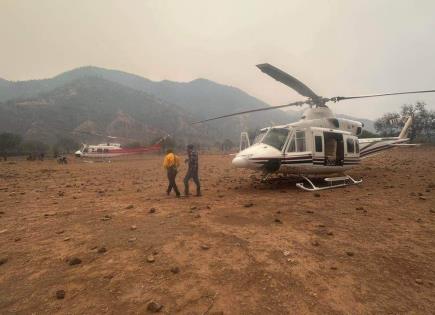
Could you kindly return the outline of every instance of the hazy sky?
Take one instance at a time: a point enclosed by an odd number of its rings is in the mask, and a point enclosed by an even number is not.
[[[237,87],[273,105],[277,105],[303,98],[259,71],[254,65],[268,62],[294,75],[322,96],[355,95],[393,91],[435,89],[435,0],[386,1],[376,0],[260,1],[248,0],[244,1],[228,0],[169,1],[49,0],[0,0],[0,77],[11,80],[24,80],[50,77],[75,67],[91,65],[127,71],[155,80],[189,81],[201,77]],[[374,118],[387,111],[396,110],[404,103],[424,100],[435,110],[435,95],[399,96],[357,101],[350,101],[330,105],[336,112]]]

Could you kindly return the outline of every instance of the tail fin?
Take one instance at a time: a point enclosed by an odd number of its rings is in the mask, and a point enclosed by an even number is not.
[[[412,116],[409,116],[404,126],[399,135],[399,138],[402,139],[407,138],[409,131],[410,128],[412,124],[413,120]]]

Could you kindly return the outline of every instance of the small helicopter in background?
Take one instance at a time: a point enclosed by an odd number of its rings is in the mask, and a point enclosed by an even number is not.
[[[361,163],[361,160],[378,152],[398,146],[411,145],[406,143],[410,140],[407,136],[412,124],[413,117],[406,117],[406,122],[398,137],[358,139],[364,127],[361,122],[347,119],[337,118],[331,110],[326,105],[327,101],[337,102],[345,100],[378,97],[392,95],[427,93],[435,92],[435,90],[413,91],[356,96],[324,98],[315,93],[299,80],[285,72],[269,64],[265,63],[257,65],[260,70],[280,82],[286,85],[308,99],[279,106],[261,108],[224,115],[196,122],[194,124],[245,114],[293,106],[309,105],[298,122],[277,126],[272,126],[261,129],[251,146],[246,132],[241,134],[241,151],[232,159],[232,164],[236,167],[262,171],[264,175],[263,180],[267,180],[272,174],[280,173],[287,175],[300,177],[304,180],[295,186],[308,191],[315,191],[362,183],[362,179],[356,180],[344,173]],[[310,177],[323,177],[322,185],[316,185]]]
[[[98,144],[94,145],[87,144],[83,144],[81,148],[75,152],[75,156],[79,158],[85,157],[86,158],[109,158],[130,155],[160,152],[164,140],[169,136],[165,136],[160,139],[155,143],[149,146],[141,146],[130,148],[126,148],[122,147],[120,143],[108,142]],[[108,138],[109,139],[117,139],[121,137],[109,136],[104,136],[97,133],[91,133],[85,132],[89,134]]]

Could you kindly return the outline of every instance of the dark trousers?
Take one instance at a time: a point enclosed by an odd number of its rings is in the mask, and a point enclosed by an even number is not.
[[[184,178],[185,194],[188,195],[189,193],[189,180],[192,179],[196,185],[197,194],[199,195],[201,193],[200,188],[200,183],[198,175],[198,169],[191,169],[189,168]]]
[[[169,183],[167,190],[167,195],[168,193],[169,195],[173,188],[177,196],[181,195],[176,184],[175,178],[176,179],[177,172],[176,168],[172,167],[167,170],[167,175]]]

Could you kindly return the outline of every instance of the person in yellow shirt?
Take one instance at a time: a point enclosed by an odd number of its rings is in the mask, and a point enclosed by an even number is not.
[[[173,188],[176,194],[176,197],[180,197],[180,193],[177,186],[175,181],[179,164],[179,157],[175,155],[171,149],[166,150],[166,155],[163,162],[163,166],[167,171],[167,175],[169,183],[167,190],[167,195],[169,195]]]

